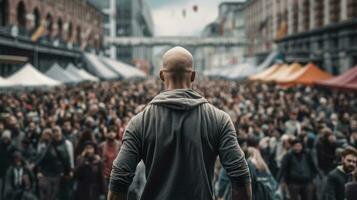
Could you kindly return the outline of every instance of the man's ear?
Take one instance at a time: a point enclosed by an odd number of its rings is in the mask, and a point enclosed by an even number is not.
[[[194,82],[196,75],[196,71],[192,71],[191,76],[191,82]]]
[[[159,75],[160,79],[164,82],[165,81],[163,72],[164,71],[160,70]]]

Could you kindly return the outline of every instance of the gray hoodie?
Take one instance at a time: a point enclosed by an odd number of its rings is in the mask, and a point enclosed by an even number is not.
[[[227,114],[208,103],[206,99],[193,90],[189,89],[166,90],[155,97],[141,113],[132,118],[126,129],[121,149],[113,165],[110,182],[110,190],[114,192],[126,192],[133,179],[138,162],[142,159],[145,164],[147,181],[141,199],[146,200],[202,200],[213,199],[212,183],[216,158],[220,157],[221,162],[232,182],[244,186],[250,182],[250,175],[244,155],[238,144],[234,125]]]

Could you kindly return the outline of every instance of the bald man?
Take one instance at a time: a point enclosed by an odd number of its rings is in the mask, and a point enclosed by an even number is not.
[[[113,165],[110,181],[110,190],[108,196],[108,200],[126,200],[128,188],[132,181],[137,164],[142,160],[145,164],[147,181],[141,197],[142,200],[208,200],[213,198],[213,191],[212,184],[216,159],[218,155],[221,162],[232,182],[232,199],[247,200],[251,199],[250,175],[244,155],[238,144],[234,125],[227,114],[208,103],[206,99],[195,91],[191,89],[192,83],[195,79],[195,72],[193,68],[193,57],[187,50],[181,47],[175,47],[166,52],[163,57],[163,66],[160,72],[160,78],[164,83],[166,90],[157,95],[146,107],[143,111],[131,119],[125,131],[122,147]]]

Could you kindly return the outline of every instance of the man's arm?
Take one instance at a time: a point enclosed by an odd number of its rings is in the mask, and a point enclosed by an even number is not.
[[[127,200],[127,194],[126,192],[114,193],[113,192],[109,190],[108,196],[107,200]]]
[[[251,184],[250,184],[243,186],[242,186],[232,183],[232,200],[251,200],[252,198],[252,191]]]
[[[218,138],[218,151],[221,162],[227,173],[227,176],[231,179],[232,185],[232,200],[252,200],[251,181],[250,174],[248,166],[243,152],[240,147],[238,143],[236,131],[234,126],[229,116],[225,113],[222,119],[220,132]]]
[[[130,185],[134,176],[137,165],[141,159],[140,153],[141,141],[138,134],[135,130],[133,119],[128,125],[125,131],[123,142],[122,146],[119,153],[113,163],[110,179],[109,187],[108,200],[115,200],[119,199],[126,200],[127,198],[127,192]]]

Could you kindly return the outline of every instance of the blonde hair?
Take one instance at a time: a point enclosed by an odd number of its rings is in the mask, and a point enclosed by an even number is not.
[[[261,154],[258,149],[257,149],[253,147],[248,147],[248,152],[249,158],[254,165],[256,167],[258,171],[265,172],[269,172],[269,169],[261,155]]]

